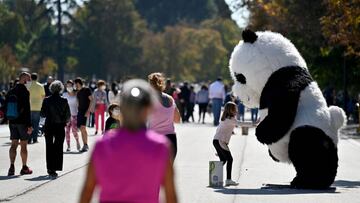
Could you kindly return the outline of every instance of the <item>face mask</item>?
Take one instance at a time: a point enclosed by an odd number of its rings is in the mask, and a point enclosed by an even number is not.
[[[25,84],[26,87],[29,88],[30,88],[32,82],[31,81],[27,81]]]
[[[73,92],[73,87],[67,87],[67,91],[69,92]]]
[[[97,86],[95,84],[91,84],[91,88],[95,88]]]
[[[113,116],[116,117],[120,115],[120,110],[113,110],[112,113]]]

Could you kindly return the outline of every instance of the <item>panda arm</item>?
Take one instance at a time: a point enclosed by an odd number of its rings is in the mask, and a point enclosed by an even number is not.
[[[268,114],[262,122],[258,126],[256,129],[256,134],[257,138],[261,143],[266,144],[271,144],[276,142],[282,138],[288,131],[295,120],[300,92],[295,91],[291,91],[281,90],[278,89],[278,91],[272,92],[271,100],[268,106]]]

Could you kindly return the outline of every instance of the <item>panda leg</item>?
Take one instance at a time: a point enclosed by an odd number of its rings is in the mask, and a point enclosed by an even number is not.
[[[337,172],[338,162],[337,148],[331,139],[320,129],[310,126],[303,126],[295,129],[291,134],[289,145],[289,156],[296,170],[297,174],[291,183],[291,187],[302,189],[327,189],[334,181]]]

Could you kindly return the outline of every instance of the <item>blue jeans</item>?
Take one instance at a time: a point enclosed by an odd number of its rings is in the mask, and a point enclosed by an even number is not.
[[[256,122],[258,119],[258,108],[252,108],[251,111],[251,119],[253,123],[257,123]]]
[[[32,111],[31,114],[31,122],[33,130],[30,139],[29,137],[29,141],[30,143],[32,139],[33,142],[37,142],[38,135],[39,131],[40,113],[40,111]]]
[[[217,98],[213,98],[212,101],[212,109],[214,117],[214,125],[217,126],[219,125],[220,116],[221,112],[221,108],[223,104],[223,99]]]
[[[245,107],[242,103],[239,102],[238,107],[238,112],[237,119],[243,122],[244,121]]]

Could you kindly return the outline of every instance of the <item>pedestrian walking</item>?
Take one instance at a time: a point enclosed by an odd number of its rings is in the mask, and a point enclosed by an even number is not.
[[[206,114],[209,101],[209,93],[208,89],[206,85],[202,85],[201,89],[196,95],[196,103],[198,104],[199,114],[199,118],[198,122],[200,123],[202,118],[202,122],[204,125],[205,121],[205,116]]]
[[[258,120],[258,108],[252,108],[251,111],[251,120],[254,126],[257,122]]]
[[[173,155],[173,159],[175,159],[177,152],[177,140],[174,123],[180,123],[180,114],[176,106],[174,99],[169,95],[163,92],[165,87],[164,80],[164,76],[160,73],[153,73],[148,76],[148,80],[150,84],[156,91],[158,98],[155,102],[153,111],[150,115],[149,120],[149,129],[153,130],[158,133],[166,136],[172,144]]]
[[[48,76],[46,84],[44,85],[45,95],[47,97],[51,95],[51,93],[49,89],[49,88],[51,84],[54,80],[52,76]]]
[[[120,104],[120,92],[118,88],[118,84],[115,82],[113,82],[111,86],[111,89],[108,94],[108,100],[110,104]]]
[[[104,133],[105,127],[105,113],[107,109],[108,104],[108,100],[106,91],[106,85],[105,81],[101,80],[100,79],[97,83],[97,90],[96,88],[93,94],[94,103],[93,101],[93,107],[95,115],[95,135],[97,135],[98,134],[99,126],[101,126],[101,130],[103,134]],[[101,118],[101,122],[99,125],[100,120],[98,119]]]
[[[214,120],[213,124],[218,127],[220,118],[221,110],[225,97],[226,93],[225,92],[225,88],[221,78],[218,78],[217,80],[210,85],[209,92],[209,98],[211,99],[212,103],[212,108],[214,119]]]
[[[31,76],[31,80],[32,80],[31,84],[29,88],[30,96],[31,119],[31,120],[33,131],[28,141],[29,144],[38,142],[39,128],[40,116],[40,112],[43,100],[44,100],[45,96],[45,91],[44,86],[40,84],[37,80],[38,80],[38,76],[37,73],[32,73]]]
[[[46,98],[45,97],[41,110],[41,116],[45,118],[45,124],[44,129],[46,145],[46,157],[47,171],[50,177],[55,178],[59,175],[55,171],[61,171],[63,167],[63,145],[65,137],[65,128],[66,124],[70,121],[71,116],[70,109],[68,104],[68,100],[60,96],[64,89],[63,85],[60,81],[56,80],[50,85],[49,89],[52,95]]]
[[[242,122],[246,121],[245,120],[245,107],[243,103],[239,100],[238,105],[238,110],[237,119]]]
[[[180,89],[180,93],[178,94],[180,105],[180,110],[181,118],[183,123],[188,122],[187,115],[188,105],[190,97],[190,91],[188,82],[184,82],[183,86]]]
[[[110,104],[108,110],[109,117],[107,118],[105,126],[105,132],[110,131],[108,130],[116,129],[120,128],[121,124],[121,118],[120,105],[116,104],[118,103],[112,103],[114,104]]]
[[[81,78],[77,78],[74,82],[76,87],[77,93],[78,106],[77,125],[80,129],[83,142],[83,147],[80,152],[85,152],[89,150],[88,143],[88,135],[86,127],[87,118],[90,116],[92,104],[93,99],[91,90],[88,88],[83,86],[83,81]]]
[[[237,124],[236,116],[237,114],[237,108],[236,104],[232,102],[227,102],[224,108],[224,111],[221,118],[221,121],[218,127],[215,135],[213,141],[213,145],[215,148],[217,153],[224,166],[226,163],[226,169],[227,177],[225,183],[226,186],[237,185],[239,184],[232,180],[232,168],[233,158],[230,151],[229,147],[228,147],[233,131]]]
[[[194,122],[195,122],[193,113],[194,111],[196,97],[196,93],[194,91],[194,87],[192,86],[190,86],[190,92],[189,101],[187,105],[186,118],[187,121],[189,121],[191,117],[193,123]]]
[[[17,148],[20,141],[21,151],[20,155],[22,162],[22,168],[20,172],[21,175],[32,174],[33,171],[27,166],[28,152],[27,148],[28,140],[33,130],[31,123],[30,96],[29,92],[25,85],[29,86],[31,78],[29,73],[24,72],[20,74],[18,83],[8,93],[6,97],[5,107],[6,117],[9,122],[10,136],[11,144],[9,152],[10,162],[10,167],[8,171],[8,176],[13,176],[15,173],[15,167],[14,165],[16,157],[17,152]]]
[[[65,151],[69,152],[71,151],[70,138],[71,130],[76,142],[77,150],[80,152],[81,148],[78,135],[77,118],[78,110],[78,104],[76,92],[74,90],[74,83],[72,80],[68,80],[66,84],[66,91],[63,95],[64,98],[66,98],[70,109],[71,115],[70,121],[66,124],[65,132],[65,136],[67,145],[67,150]]]
[[[158,203],[160,188],[163,186],[167,203],[177,203],[173,174],[173,170],[167,138],[162,135],[145,128],[146,122],[154,102],[154,98],[157,94],[145,81],[139,80],[130,80],[124,84],[121,94],[121,111],[124,118],[122,127],[115,131],[107,132],[104,138],[98,141],[95,146],[87,171],[86,180],[81,193],[80,203],[86,203],[90,202],[95,188],[98,187],[100,194],[100,198],[99,202],[137,202]]]

